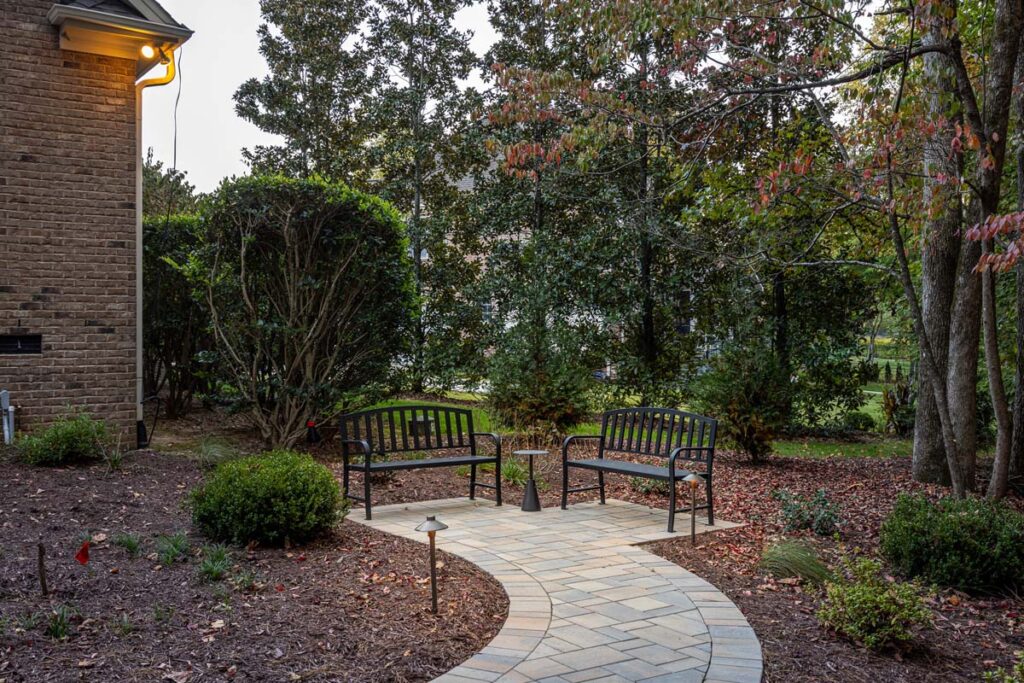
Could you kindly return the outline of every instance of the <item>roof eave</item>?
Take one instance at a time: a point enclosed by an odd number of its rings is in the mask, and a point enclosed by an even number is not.
[[[159,63],[159,59],[143,60],[137,50],[144,44],[149,44],[169,54],[193,36],[191,29],[176,23],[171,24],[95,10],[58,4],[53,4],[47,16],[49,22],[61,29],[61,48],[122,58],[135,59],[137,63],[136,76],[141,77]],[[70,37],[77,33],[85,35],[83,40],[75,41]]]

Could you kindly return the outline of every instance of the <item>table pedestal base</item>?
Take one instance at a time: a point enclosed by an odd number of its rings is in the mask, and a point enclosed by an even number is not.
[[[521,510],[531,512],[541,511],[541,507],[536,486],[535,480],[531,478],[527,482],[525,487],[523,501]]]

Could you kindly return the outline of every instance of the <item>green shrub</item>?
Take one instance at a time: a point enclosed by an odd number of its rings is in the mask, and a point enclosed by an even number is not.
[[[347,502],[342,502],[337,483],[329,470],[308,456],[289,451],[272,451],[264,454],[233,460],[219,465],[190,496],[193,522],[208,537],[222,542],[244,544],[253,541],[273,546],[287,542],[299,544],[311,540],[329,530],[347,510]]]
[[[795,540],[784,539],[766,547],[762,553],[761,565],[768,573],[777,578],[797,578],[813,585],[820,585],[832,577],[831,573],[827,566],[819,559],[814,549],[805,543]]]
[[[108,438],[108,429],[103,421],[95,420],[83,412],[61,416],[51,425],[38,434],[22,437],[18,443],[18,449],[24,462],[34,465],[59,466],[103,458],[105,444]]]
[[[396,210],[380,198],[319,177],[252,176],[225,181],[202,206],[202,235],[182,271],[208,304],[219,361],[216,374],[239,410],[245,410],[267,445],[290,448],[306,435],[306,421],[335,413],[337,405],[369,386],[390,381],[400,368],[399,359],[408,348],[417,305],[404,222]]]
[[[772,493],[772,497],[782,503],[781,512],[785,531],[791,532],[795,531],[810,530],[820,536],[830,536],[838,532],[840,521],[840,514],[837,506],[829,500],[824,489],[818,489],[810,499],[794,495],[784,490],[777,490]]]
[[[902,575],[923,579],[928,582],[972,592],[989,592],[1018,589],[1024,585],[1024,515],[1001,503],[980,499],[944,499],[935,504],[924,496],[900,496],[891,513],[882,526],[880,536],[882,553]]]
[[[63,605],[57,605],[52,609],[45,632],[47,636],[56,640],[63,640],[70,636],[71,632],[71,623],[77,613],[73,608]]]
[[[759,462],[771,452],[772,441],[788,422],[791,388],[789,379],[771,351],[757,348],[742,348],[737,346],[727,350],[713,360],[711,370],[700,377],[695,384],[695,406],[698,411],[720,420],[724,434],[755,462]]]
[[[848,431],[871,432],[875,430],[877,425],[873,417],[866,413],[858,411],[847,412],[843,417],[843,427]]]
[[[1016,652],[1017,660],[1010,671],[1001,667],[993,671],[985,672],[982,679],[986,683],[1024,683],[1024,652]]]
[[[561,433],[587,419],[591,409],[590,389],[594,383],[590,369],[582,363],[577,342],[573,347],[567,339],[559,340],[555,330],[542,335],[522,322],[504,331],[490,360],[488,404],[492,416],[502,424],[517,432],[531,432],[539,434]]]
[[[819,621],[824,625],[871,649],[880,649],[908,642],[913,636],[912,629],[916,626],[925,626],[931,624],[931,615],[913,585],[888,581],[882,572],[881,564],[876,560],[862,558],[855,561],[844,561],[844,573],[827,582],[825,599],[817,614]]]

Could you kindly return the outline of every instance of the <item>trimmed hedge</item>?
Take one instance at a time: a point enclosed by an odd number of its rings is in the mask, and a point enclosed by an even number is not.
[[[209,476],[204,484],[193,490],[190,496],[193,523],[204,535],[218,541],[243,545],[252,542],[270,546],[305,543],[327,532],[347,512],[347,502],[343,502],[337,483],[329,469],[313,460],[310,456],[289,451],[279,450],[222,463]]]
[[[918,577],[928,582],[972,592],[996,592],[1016,589],[1024,586],[1024,515],[1002,503],[979,499],[961,499],[947,498],[935,503],[922,496],[904,496],[900,497],[892,512],[881,528],[881,551],[899,572],[909,577]]]

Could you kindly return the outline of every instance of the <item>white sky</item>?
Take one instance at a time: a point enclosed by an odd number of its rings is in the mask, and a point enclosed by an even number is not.
[[[241,157],[241,148],[275,143],[275,138],[235,115],[233,93],[244,80],[265,75],[267,67],[259,52],[256,31],[260,21],[258,0],[161,0],[161,4],[177,19],[196,33],[182,48],[179,79],[167,86],[147,89],[144,94],[143,149],[153,148],[157,159],[172,165],[174,142],[174,105],[180,83],[181,89],[177,131],[177,166],[200,191],[213,190],[224,177],[244,174],[248,171]],[[472,49],[482,55],[496,38],[489,24],[485,5],[479,2],[457,14],[457,28],[473,31]],[[480,87],[475,76],[471,83]],[[158,66],[150,77],[160,73]]]

